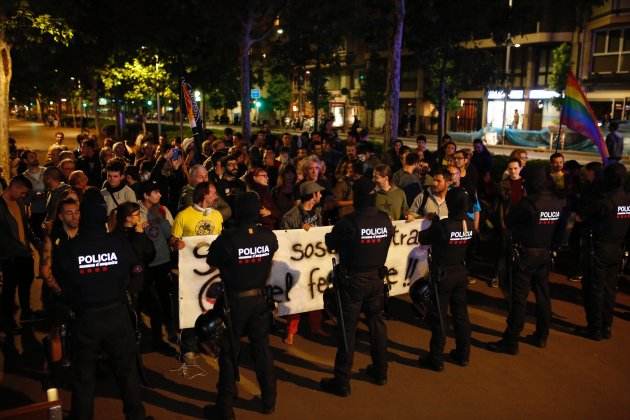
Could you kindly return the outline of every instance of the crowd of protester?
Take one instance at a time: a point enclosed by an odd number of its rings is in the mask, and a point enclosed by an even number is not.
[[[69,142],[60,131],[48,151],[47,160],[41,164],[35,151],[19,149],[15,142],[11,143],[11,166],[1,184],[6,211],[0,212],[1,252],[3,256],[2,328],[8,333],[19,333],[20,325],[16,319],[15,291],[18,290],[21,322],[29,321],[39,316],[31,310],[30,289],[36,271],[44,279],[42,296],[47,315],[52,317],[51,298],[62,291],[54,276],[55,250],[59,243],[76,235],[80,218],[78,203],[97,189],[106,201],[109,218],[109,229],[127,237],[144,267],[144,272],[130,283],[129,294],[133,307],[150,318],[151,342],[154,350],[164,351],[175,350],[167,341],[178,342],[176,311],[176,251],[184,246],[182,238],[195,235],[218,234],[231,223],[235,197],[246,191],[256,191],[262,202],[258,222],[271,229],[305,229],[329,225],[353,211],[352,184],[362,177],[373,179],[377,187],[376,206],[394,220],[413,220],[433,214],[448,216],[445,200],[447,189],[458,185],[467,192],[473,204],[466,213],[474,228],[476,245],[471,247],[471,260],[483,260],[493,267],[487,279],[489,286],[498,287],[501,268],[500,252],[483,254],[484,244],[500,244],[505,227],[505,216],[525,195],[521,173],[528,161],[527,150],[515,149],[507,161],[495,159],[480,138],[468,148],[462,148],[446,136],[440,140],[438,150],[429,151],[425,136],[418,136],[414,148],[395,140],[390,148],[379,153],[366,131],[352,131],[343,141],[329,125],[321,132],[277,135],[263,128],[247,140],[227,127],[219,136],[207,130],[202,143],[191,138],[168,138],[141,134],[132,142],[103,139],[84,133]],[[565,162],[562,153],[553,153],[549,161],[549,172],[557,194],[567,198],[569,208],[574,210],[601,176],[602,165],[594,162],[583,167],[574,161]],[[185,330],[179,339],[184,358],[193,358],[198,350],[194,333]],[[574,247],[580,223],[570,216],[563,221],[567,227],[563,243]],[[289,316],[284,342],[291,345],[297,332],[300,316]],[[321,327],[322,311],[307,315],[312,334],[325,334]],[[31,244],[41,252],[40,267],[35,269]],[[580,280],[577,268],[571,277]]]

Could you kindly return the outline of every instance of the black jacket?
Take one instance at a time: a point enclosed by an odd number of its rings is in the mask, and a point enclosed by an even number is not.
[[[0,261],[10,260],[17,257],[27,257],[31,255],[29,247],[24,245],[19,239],[18,228],[17,222],[10,212],[5,200],[0,195]],[[40,241],[32,231],[29,222],[25,207],[22,202],[18,202],[24,225],[24,229],[27,242],[40,247]]]
[[[153,260],[156,254],[155,247],[152,240],[143,232],[143,233],[136,232],[133,228],[126,228],[117,233],[129,242],[137,259],[143,270],[136,270],[131,276],[129,286],[129,290],[133,293],[139,292],[143,288],[144,275],[144,271]]]
[[[64,256],[59,263],[59,275],[58,280],[68,302],[75,310],[80,312],[87,309],[100,307],[116,303],[126,303],[126,290],[129,282],[130,274],[141,270],[141,265],[128,241],[122,235],[110,234],[98,231],[82,231],[78,236],[62,245],[59,251]]]

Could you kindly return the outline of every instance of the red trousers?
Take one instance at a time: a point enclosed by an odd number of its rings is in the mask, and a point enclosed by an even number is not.
[[[315,332],[321,330],[322,326],[323,310],[318,310],[307,313],[308,321],[311,332]],[[298,329],[300,320],[301,314],[287,315],[288,324],[287,329],[287,334],[297,334]]]

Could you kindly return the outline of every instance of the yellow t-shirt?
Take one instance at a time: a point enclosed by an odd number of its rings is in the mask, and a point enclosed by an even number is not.
[[[212,235],[217,235],[222,231],[223,217],[219,211],[212,209],[206,209],[204,216],[204,211],[197,210],[193,206],[189,206],[177,214],[172,227],[172,234],[174,237],[181,238],[189,236]]]

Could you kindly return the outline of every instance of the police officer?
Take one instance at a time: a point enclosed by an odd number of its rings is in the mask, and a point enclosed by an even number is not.
[[[361,310],[365,312],[367,324],[370,332],[372,363],[364,371],[376,384],[383,385],[387,382],[387,333],[383,315],[384,305],[384,266],[390,244],[393,237],[394,229],[388,215],[375,207],[375,184],[363,176],[353,184],[353,192],[355,212],[346,216],[336,223],[331,232],[326,235],[325,240],[327,247],[338,252],[340,257],[340,268],[336,274],[341,296],[341,309],[345,323],[345,332],[340,331],[333,378],[322,379],[320,385],[323,390],[344,397],[350,394],[350,379],[355,343],[356,328]],[[344,332],[347,339],[347,351],[342,342]]]
[[[76,314],[72,329],[73,348],[72,417],[78,419],[91,419],[93,414],[96,360],[100,352],[104,351],[110,359],[123,401],[123,410],[127,419],[144,419],[145,413],[141,399],[139,375],[137,364],[138,351],[129,311],[125,304],[125,293],[130,274],[138,267],[136,258],[129,244],[123,238],[106,233],[105,226],[107,216],[105,202],[99,191],[92,187],[85,192],[80,209],[81,215],[79,235],[62,246],[58,252],[66,257],[59,260],[59,273],[56,277],[67,301]]]
[[[252,346],[256,372],[262,394],[263,412],[269,414],[274,412],[276,400],[276,380],[274,372],[272,355],[270,351],[268,337],[270,329],[270,309],[264,289],[271,270],[273,254],[279,249],[277,239],[273,231],[256,224],[261,206],[259,196],[251,191],[238,196],[235,201],[235,227],[224,230],[211,245],[207,259],[208,264],[219,269],[226,291],[231,315],[230,320],[232,331],[225,336],[219,358],[219,378],[217,399],[215,405],[206,407],[206,416],[213,419],[234,419],[233,402],[236,393],[235,373],[239,367],[234,365],[238,360],[241,336],[247,335]]]
[[[433,281],[437,283],[437,296],[439,305],[432,308],[429,319],[432,334],[429,355],[420,361],[420,365],[440,372],[444,369],[443,354],[446,338],[446,333],[443,329],[449,303],[453,319],[456,342],[456,348],[450,352],[450,356],[453,361],[461,366],[468,366],[470,349],[470,337],[471,331],[467,307],[466,291],[467,287],[467,273],[464,263],[466,252],[472,238],[472,224],[468,220],[465,213],[469,207],[468,195],[464,189],[458,187],[448,191],[446,195],[446,203],[448,210],[448,218],[440,220],[435,215],[429,229],[420,232],[419,237],[420,243],[432,246],[431,276]]]
[[[518,355],[520,334],[524,326],[528,293],[532,288],[536,298],[536,331],[527,337],[530,343],[541,348],[546,347],[551,318],[551,306],[548,281],[551,249],[558,235],[558,228],[562,210],[565,205],[564,201],[553,194],[550,190],[551,180],[543,167],[533,167],[528,169],[524,175],[526,195],[506,216],[507,227],[511,229],[519,256],[514,268],[512,283],[511,304],[507,320],[507,327],[501,340],[488,344],[488,350]]]
[[[580,215],[591,228],[592,236],[589,240],[590,254],[589,270],[585,272],[583,285],[584,291],[587,326],[586,331],[578,329],[578,332],[596,341],[610,339],[618,277],[623,253],[623,246],[630,224],[630,195],[622,189],[626,176],[626,169],[621,163],[612,163],[604,169],[603,190],[600,198],[582,210]]]

